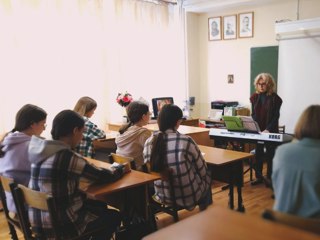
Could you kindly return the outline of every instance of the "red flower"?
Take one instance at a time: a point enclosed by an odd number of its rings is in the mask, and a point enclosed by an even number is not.
[[[117,97],[116,99],[117,103],[123,107],[125,107],[131,103],[133,99],[131,94],[130,94],[126,92],[125,94],[120,93],[119,92]]]

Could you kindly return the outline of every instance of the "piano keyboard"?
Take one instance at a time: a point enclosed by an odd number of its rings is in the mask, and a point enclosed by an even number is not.
[[[253,133],[243,132],[229,131],[226,129],[211,128],[208,135],[213,136],[222,137],[237,138],[250,139],[260,141],[282,142],[286,142],[291,141],[293,137],[292,136],[287,134],[273,133]]]

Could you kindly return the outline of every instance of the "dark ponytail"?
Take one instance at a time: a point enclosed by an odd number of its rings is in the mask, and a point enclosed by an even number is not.
[[[122,125],[119,130],[119,133],[122,134],[126,131],[129,130],[127,129],[133,125],[133,124],[130,120],[129,123]]]
[[[149,106],[146,104],[140,101],[133,101],[126,107],[127,117],[129,121],[128,123],[124,125],[119,129],[119,133],[122,134],[130,127],[138,122],[142,119],[143,115],[147,114],[149,111]]]
[[[4,146],[0,145],[0,158],[2,158],[5,154],[6,153],[2,150]]]
[[[9,134],[9,132],[7,133],[1,138],[0,143],[0,158],[4,157],[5,153],[3,150],[4,145],[3,147],[2,143],[7,135]]]
[[[150,159],[150,165],[151,171],[158,172],[160,173],[167,169],[167,156],[166,152],[167,148],[166,143],[164,140],[165,137],[163,132],[157,132],[153,137],[152,143],[152,147]]]
[[[167,160],[167,147],[166,136],[165,131],[169,129],[175,130],[177,123],[183,116],[182,110],[178,106],[171,104],[167,104],[162,107],[158,117],[159,132],[153,136],[151,153],[150,160],[150,165],[151,171],[162,173],[168,169]]]

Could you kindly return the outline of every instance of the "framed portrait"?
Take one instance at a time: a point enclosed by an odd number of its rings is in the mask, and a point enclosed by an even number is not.
[[[248,38],[253,37],[254,31],[254,13],[252,12],[248,12],[246,13],[242,13],[238,14],[238,21],[239,25],[238,30],[238,34],[239,38]]]
[[[229,74],[228,77],[228,84],[233,84],[234,82],[234,75],[233,74]]]
[[[236,39],[237,35],[237,16],[235,15],[231,15],[229,16],[224,16],[223,19],[223,39],[227,39],[225,40],[232,39]]]
[[[221,17],[213,17],[208,19],[208,37],[209,41],[217,40],[221,40],[222,39],[221,28]]]

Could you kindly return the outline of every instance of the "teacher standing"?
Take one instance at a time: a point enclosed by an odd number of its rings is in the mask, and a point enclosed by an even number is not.
[[[267,73],[261,73],[254,79],[254,84],[256,91],[250,98],[250,101],[252,105],[252,117],[258,124],[262,132],[267,133],[279,133],[279,124],[280,110],[282,103],[282,99],[275,92],[276,85],[274,80],[271,74]],[[262,171],[263,167],[263,160],[266,156],[267,164],[267,177],[270,181],[272,172],[272,159],[274,155],[275,151],[275,145],[266,145],[258,143],[256,147],[256,165],[255,163],[256,180],[250,184],[255,185],[262,183],[263,181]]]

